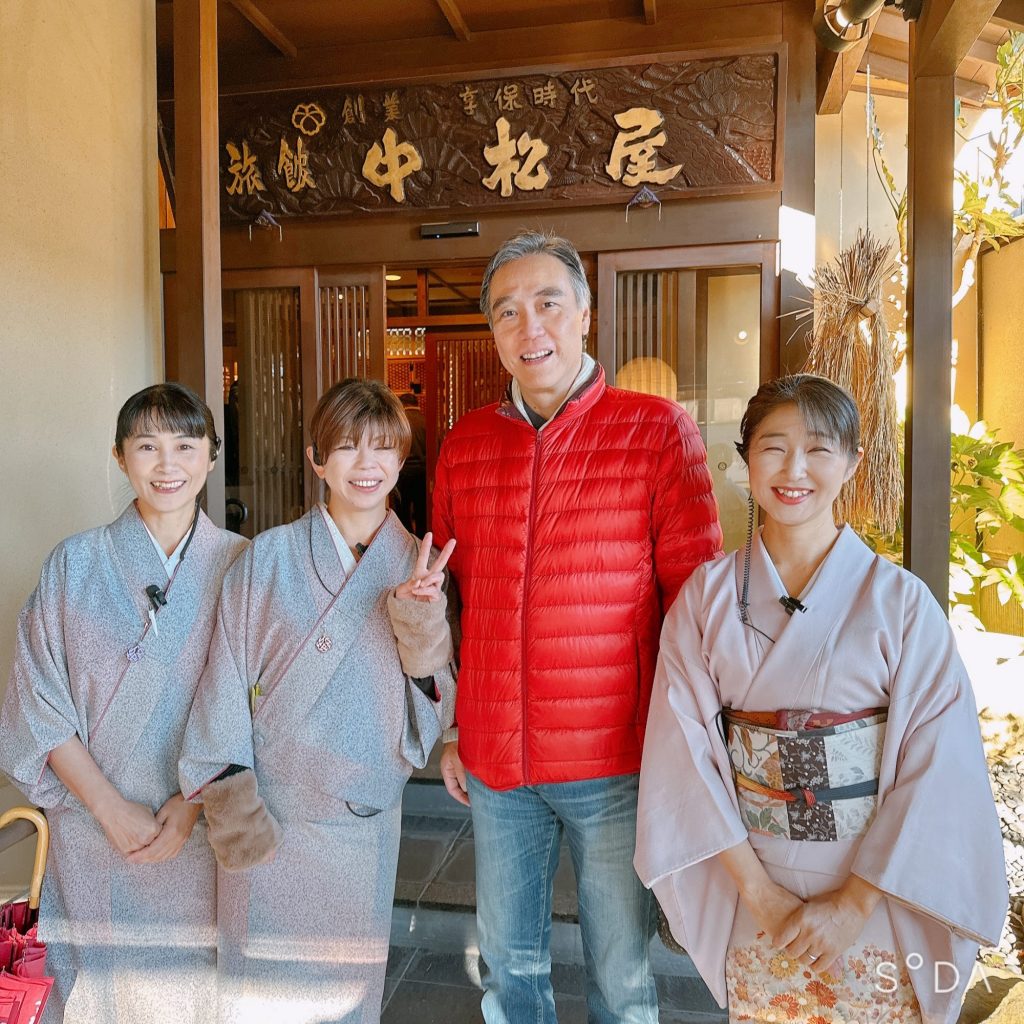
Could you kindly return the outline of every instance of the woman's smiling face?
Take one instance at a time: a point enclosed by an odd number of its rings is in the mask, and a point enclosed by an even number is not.
[[[180,433],[152,427],[149,431],[126,438],[119,453],[116,448],[114,453],[120,467],[127,477],[140,503],[157,514],[168,514],[193,506],[214,466],[209,439],[205,437],[190,437]]]
[[[342,438],[320,467],[314,463],[314,470],[330,489],[332,501],[339,501],[353,511],[368,512],[384,507],[389,494],[396,485],[402,461],[394,441],[382,436],[373,436],[376,432],[368,429],[358,441],[351,438]]]
[[[854,474],[863,453],[859,450],[852,455],[844,450],[835,438],[824,437],[809,431],[797,404],[789,403],[776,408],[761,421],[749,446],[748,459],[750,487],[755,499],[765,513],[781,525],[796,526],[826,519],[833,523],[833,504],[843,485]]]

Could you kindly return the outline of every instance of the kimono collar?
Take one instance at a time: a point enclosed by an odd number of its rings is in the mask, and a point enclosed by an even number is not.
[[[752,545],[749,584],[750,615],[754,628],[744,628],[745,647],[751,671],[747,694],[739,697],[733,706],[757,709],[756,704],[750,704],[750,687],[756,687],[762,672],[770,675],[781,667],[788,680],[790,708],[818,708],[827,706],[828,694],[824,692],[825,677],[817,672],[818,655],[830,640],[836,627],[856,601],[858,592],[875,556],[850,527],[845,526],[820,565],[816,575],[799,597],[807,610],[787,617],[778,602],[778,577],[758,533]],[[743,588],[744,560],[742,550],[736,554],[736,593],[738,599]],[[774,642],[766,644],[760,629]]]
[[[346,580],[355,569],[358,563],[347,542],[343,537],[325,505],[321,502],[317,506],[327,527],[342,567]]]
[[[143,519],[143,524],[164,566],[168,579],[171,577],[181,557],[183,550],[188,542],[192,523],[170,555],[166,554],[161,544],[149,529]]]
[[[799,595],[795,595],[810,606],[812,600],[817,608],[831,607],[837,599],[844,604],[848,602],[849,592],[847,584],[856,572],[874,556],[849,525],[844,525],[838,532],[835,540]],[[763,593],[757,596],[762,599],[768,594],[773,603],[780,595],[785,596],[785,588],[763,541],[762,534],[758,529],[751,553],[751,579],[757,578]],[[741,551],[738,557],[741,564],[743,559]]]
[[[169,589],[168,572],[165,562],[133,501],[117,519],[107,527],[112,559],[117,566],[133,604],[145,615],[150,607],[150,600],[146,592],[147,587],[154,584],[165,590]],[[180,571],[193,559],[200,561],[199,553],[208,549],[220,531],[200,508],[197,514],[198,520],[189,550]],[[173,572],[177,576],[179,569],[175,568]]]
[[[369,569],[381,558],[387,559],[397,550],[405,551],[409,543],[409,536],[393,511],[389,511],[387,516],[359,561],[349,573],[343,566],[341,554],[333,538],[327,519],[318,506],[311,509],[299,522],[308,536],[310,555],[315,573],[326,592],[334,596],[354,575]]]

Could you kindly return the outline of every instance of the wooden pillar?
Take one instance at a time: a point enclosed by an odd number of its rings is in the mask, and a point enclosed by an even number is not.
[[[909,256],[908,311],[908,396],[905,455],[904,565],[924,581],[944,609],[948,600],[950,485],[950,405],[952,337],[952,259],[954,131],[954,75],[918,77],[911,73],[909,82],[908,227]]]
[[[785,0],[782,12],[787,68],[786,83],[784,163],[780,218],[780,277],[779,281],[780,353],[775,365],[785,372],[797,372],[806,361],[809,318],[798,319],[797,314],[805,313],[810,293],[798,276],[798,270],[808,275],[813,270],[815,193],[816,46],[812,23],[815,0]]]
[[[219,180],[218,75],[217,56],[217,0],[174,0],[175,183],[176,187],[176,305],[178,378],[203,396],[213,412],[219,436],[224,437]],[[224,461],[220,460],[207,485],[207,511],[214,523],[225,525]]]
[[[953,188],[955,123],[954,81],[958,66],[999,6],[999,0],[926,0],[920,20],[910,26],[910,48],[908,123],[908,238],[909,248],[908,327],[908,400],[905,455],[904,564],[927,584],[943,609],[948,605],[949,521],[950,514]]]

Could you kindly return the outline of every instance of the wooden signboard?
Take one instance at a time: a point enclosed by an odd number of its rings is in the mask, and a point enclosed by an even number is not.
[[[278,216],[322,216],[403,209],[474,210],[512,203],[533,205],[617,203],[780,189],[780,55],[771,51],[737,56],[377,89],[340,88],[223,98],[220,106],[222,216],[251,223],[263,210]]]

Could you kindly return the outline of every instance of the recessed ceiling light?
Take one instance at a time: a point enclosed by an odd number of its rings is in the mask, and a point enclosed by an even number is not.
[[[386,274],[385,277],[386,281],[392,282],[396,282],[401,280],[401,275],[392,273],[393,274]]]

